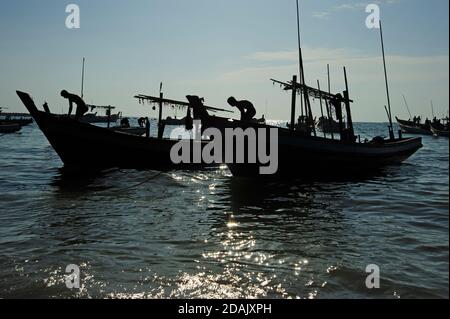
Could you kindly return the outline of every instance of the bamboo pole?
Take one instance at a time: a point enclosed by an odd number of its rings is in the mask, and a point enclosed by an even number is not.
[[[322,99],[321,94],[319,98],[320,100],[320,106],[321,110],[322,122],[322,124],[324,119],[324,115],[323,108]],[[317,82],[319,93],[320,91],[320,82],[318,79]],[[327,137],[326,134],[325,130],[324,130],[322,126],[324,136],[325,138]]]
[[[393,128],[392,118],[391,107],[390,97],[389,90],[388,78],[386,64],[384,42],[381,19],[379,23],[380,30],[381,44],[382,48],[383,62],[385,78],[386,90],[388,104],[389,118],[389,131],[390,137],[391,139],[395,139]]]

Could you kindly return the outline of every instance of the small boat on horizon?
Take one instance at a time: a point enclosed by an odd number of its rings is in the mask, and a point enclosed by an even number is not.
[[[409,120],[403,120],[396,117],[397,122],[404,133],[423,135],[432,135],[431,129],[430,122],[425,122],[424,124],[416,122]]]
[[[434,121],[434,122],[430,124],[430,128],[433,135],[441,137],[449,137],[449,129],[450,125],[449,123],[449,119],[448,117],[443,119],[444,124],[439,121]]]
[[[5,134],[14,133],[20,131],[22,127],[21,125],[17,124],[4,123],[0,122],[0,134]]]

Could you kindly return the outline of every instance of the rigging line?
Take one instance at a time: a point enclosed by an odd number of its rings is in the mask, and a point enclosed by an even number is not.
[[[163,172],[158,172],[158,173],[148,178],[143,181],[131,186],[115,190],[109,190],[102,192],[97,192],[100,193],[116,193],[125,191],[138,187],[147,183],[150,181],[155,179],[163,174]],[[118,171],[120,171],[119,169]]]

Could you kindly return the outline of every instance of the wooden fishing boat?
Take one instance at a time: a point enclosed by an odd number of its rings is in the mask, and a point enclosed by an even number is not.
[[[4,123],[0,122],[0,134],[5,134],[17,132],[21,130],[21,125],[17,124]]]
[[[377,137],[370,141],[358,141],[341,130],[339,140],[309,135],[303,131],[276,127],[249,122],[245,122],[218,117],[201,117],[202,128],[214,127],[220,130],[225,137],[225,129],[233,129],[240,128],[244,130],[252,127],[257,133],[258,138],[262,128],[266,136],[270,136],[270,129],[276,129],[278,133],[278,169],[274,176],[336,176],[366,173],[388,165],[400,164],[422,147],[422,138],[403,138],[385,139]],[[250,164],[247,153],[245,163],[226,163],[234,176],[247,177],[260,177],[260,168],[268,165],[258,161]],[[194,97],[188,96],[193,109],[201,107],[200,102]],[[348,122],[346,130],[352,125]]]
[[[0,122],[2,122],[2,124],[16,124],[22,126],[26,126],[33,123],[33,121],[29,116],[29,114],[21,113],[4,113],[3,110],[4,108],[0,107]]]
[[[136,136],[81,122],[65,115],[57,115],[47,112],[39,111],[28,93],[17,91],[19,97],[30,113],[66,167],[86,170],[116,167],[129,168],[144,168],[165,170],[172,169],[198,169],[210,166],[214,166],[217,164],[174,164],[170,158],[170,152],[172,148],[179,140]],[[208,142],[200,142],[203,146]]]
[[[104,116],[97,115],[96,113],[89,113],[82,116],[80,120],[85,123],[96,124],[102,123],[115,122],[119,120],[120,116],[119,114],[112,114],[109,116],[106,115]]]
[[[396,119],[399,125],[403,132],[411,134],[428,135],[432,135],[431,129],[429,124],[418,124],[411,121],[402,120],[396,117]]]
[[[6,117],[5,119],[1,119],[0,121],[4,123],[2,124],[15,124],[21,126],[25,126],[29,125],[33,123],[33,121],[30,117],[30,119],[24,118],[16,118]]]
[[[432,131],[433,135],[443,137],[449,137],[449,126],[436,123],[430,125],[431,133]]]

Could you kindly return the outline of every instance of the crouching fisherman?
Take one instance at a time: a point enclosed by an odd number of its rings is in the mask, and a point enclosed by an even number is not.
[[[77,106],[75,115],[75,119],[77,120],[81,118],[89,109],[85,103],[82,98],[75,94],[69,93],[68,91],[65,90],[61,91],[61,96],[69,100],[69,111],[68,116],[71,116],[73,108],[73,107],[74,102]]]

